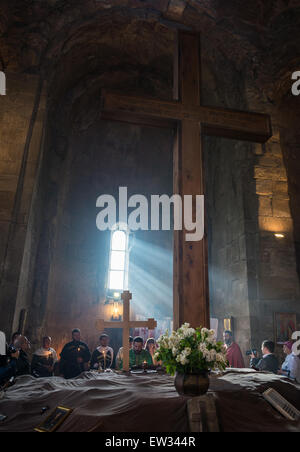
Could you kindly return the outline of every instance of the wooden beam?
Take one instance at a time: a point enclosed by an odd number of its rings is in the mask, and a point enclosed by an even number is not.
[[[175,120],[161,118],[157,118],[148,116],[143,117],[143,116],[127,112],[121,113],[123,112],[105,111],[101,111],[101,120],[102,120],[126,123],[140,126],[144,126],[158,128],[167,128],[169,129],[176,128],[178,122]]]
[[[128,324],[129,329],[134,328],[147,328],[150,330],[154,330],[157,326],[157,322],[153,319],[149,319],[146,321],[129,321]],[[97,320],[96,322],[96,326],[99,331],[99,332],[104,330],[105,329],[120,329],[124,328],[124,322],[117,322],[110,321],[112,322],[106,322],[102,320]]]
[[[175,231],[175,241],[174,252],[175,256],[174,275],[174,325],[176,329],[186,321],[194,327],[210,327],[210,317],[206,245],[206,238],[196,242],[187,242],[185,237],[186,231]],[[201,126],[199,121],[194,121],[185,118],[181,121],[174,151],[174,172],[175,182],[174,191],[182,196],[192,194],[195,200],[197,195],[204,195],[204,176],[202,146]],[[178,68],[179,76],[178,92],[179,104],[189,104],[193,109],[200,106],[201,69],[200,62],[200,39],[195,39],[195,35],[191,35],[187,33],[181,33],[179,37],[178,56],[178,64],[175,63],[175,68]]]
[[[154,330],[157,326],[157,322],[153,319],[148,319],[148,321],[130,321],[130,301],[132,298],[132,294],[128,291],[124,291],[121,296],[123,303],[123,321],[119,322],[107,322],[102,319],[96,320],[96,327],[99,331],[103,332],[105,328],[119,329],[123,329],[123,370],[127,372],[129,371],[129,337],[131,328],[141,328],[145,327],[150,330]]]
[[[209,135],[226,137],[227,138],[257,142],[266,142],[272,135],[271,121],[269,115],[212,107],[206,107],[198,105],[192,105],[187,102],[170,101],[122,95],[120,93],[102,90],[102,119],[116,120],[124,122],[129,122],[144,125],[163,127],[174,127],[177,122],[185,120],[201,123],[203,128],[203,133]]]
[[[204,135],[221,136],[227,138],[265,143],[272,135],[271,123],[269,115],[210,107],[201,106],[201,68],[200,39],[199,34],[183,31],[179,31],[175,55],[174,74],[174,100],[163,100],[131,96],[104,90],[102,94],[102,119],[112,120],[154,127],[176,127],[176,136],[174,150],[174,194],[191,195],[196,199],[196,195],[205,195],[202,139]],[[206,236],[202,241],[194,242],[186,242],[185,237],[186,231],[175,231],[174,260],[174,327],[178,328],[182,323],[187,322],[196,327],[210,325],[209,305],[207,244]]]

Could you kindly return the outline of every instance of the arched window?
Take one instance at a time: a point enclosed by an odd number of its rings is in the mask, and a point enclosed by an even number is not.
[[[111,235],[110,258],[108,281],[108,291],[117,291],[122,292],[128,289],[128,278],[129,256],[129,235],[127,227],[119,224],[113,230]]]

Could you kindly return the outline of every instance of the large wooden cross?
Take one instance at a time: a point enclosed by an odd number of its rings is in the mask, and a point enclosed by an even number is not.
[[[179,31],[175,63],[175,78],[174,101],[169,101],[129,96],[107,91],[102,92],[102,119],[119,121],[155,127],[167,127],[176,128],[176,135],[174,155],[174,193],[182,196],[187,195],[204,195],[204,177],[202,135],[218,136],[264,143],[272,136],[270,116],[261,114],[201,106],[200,98],[201,90],[201,71],[200,38],[199,34]],[[174,327],[178,328],[182,323],[187,322],[194,326],[209,326],[210,321],[209,308],[208,273],[206,237],[200,242],[185,242],[185,231],[175,232],[174,259]]]
[[[150,330],[154,330],[157,326],[157,322],[153,319],[148,319],[148,321],[130,321],[130,301],[132,298],[132,294],[128,291],[124,291],[122,295],[123,305],[123,321],[119,322],[106,322],[103,320],[99,320],[96,322],[96,326],[99,332],[103,332],[105,328],[118,328],[123,329],[123,371],[129,371],[129,354],[130,350],[129,346],[130,328],[141,328],[145,327]]]

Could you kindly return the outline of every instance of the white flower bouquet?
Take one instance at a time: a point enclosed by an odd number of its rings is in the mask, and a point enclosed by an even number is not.
[[[222,342],[217,342],[215,338],[215,331],[204,328],[192,329],[188,323],[186,323],[176,331],[173,331],[170,336],[168,332],[160,337],[158,341],[158,349],[154,359],[162,362],[167,372],[171,375],[175,375],[176,372],[182,374],[192,374],[204,372],[208,372],[212,370],[225,370],[227,366],[226,349]]]

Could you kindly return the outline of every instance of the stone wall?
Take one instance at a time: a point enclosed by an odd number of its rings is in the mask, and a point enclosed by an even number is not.
[[[149,199],[152,194],[172,194],[173,180],[173,165],[172,158],[173,130],[146,128],[104,121],[100,117],[100,96],[102,87],[107,87],[150,96],[163,97],[172,96],[172,46],[174,34],[163,27],[156,31],[156,46],[147,49],[138,42],[139,55],[132,51],[133,38],[141,29],[140,38],[153,32],[152,26],[133,22],[103,35],[95,60],[91,60],[92,71],[75,72],[73,66],[80,63],[76,60],[77,46],[72,47],[62,59],[49,90],[49,111],[42,163],[40,169],[38,186],[31,213],[31,229],[29,243],[33,243],[29,260],[30,269],[27,275],[26,290],[19,294],[28,307],[27,333],[36,346],[43,334],[49,334],[53,337],[55,346],[60,350],[62,343],[70,338],[70,332],[75,327],[80,327],[84,338],[92,346],[96,344],[99,332],[95,325],[96,319],[107,315],[105,306],[109,259],[110,232],[99,232],[96,227],[96,218],[99,211],[96,207],[96,199],[103,194],[112,194],[118,199],[118,190],[120,186],[128,187],[128,195],[143,194]],[[133,312],[141,316],[161,318],[172,316],[173,267],[172,262],[172,232],[137,231],[131,235],[131,245],[129,289],[133,292]],[[75,78],[63,89],[60,79],[66,74]],[[118,37],[123,27],[128,31],[120,43]],[[166,53],[163,58],[159,53],[163,48]]]
[[[7,73],[7,95],[0,98],[0,216],[0,253],[1,275],[0,304],[1,313],[0,322],[0,328],[10,333],[14,322],[14,318],[20,313],[16,311],[16,302],[20,272],[23,256],[25,240],[31,203],[31,199],[36,176],[40,152],[43,123],[45,111],[45,97],[38,77],[29,75],[23,75]]]
[[[297,273],[294,234],[294,226],[290,206],[290,199],[288,191],[288,178],[278,134],[275,127],[274,136],[265,147],[257,146],[255,171],[256,191],[258,202],[258,215],[259,233],[256,239],[255,255],[253,257],[257,263],[257,282],[252,277],[248,283],[255,285],[257,290],[256,297],[253,297],[251,314],[252,322],[252,340],[257,348],[261,341],[267,338],[276,339],[274,319],[275,313],[295,313],[298,317],[298,325],[300,318],[300,304],[299,281]]]
[[[295,236],[294,226],[297,232],[297,222],[293,221],[291,213],[289,186],[294,199],[293,203],[295,215],[293,220],[297,220],[296,195],[297,165],[293,164],[290,155],[291,146],[299,142],[295,139],[296,123],[288,122],[294,132],[294,136],[286,124],[281,142],[290,147],[284,155],[280,141],[279,128],[282,129],[288,115],[278,115],[274,105],[263,97],[253,82],[244,83],[242,74],[237,72],[228,62],[219,57],[215,60],[213,69],[209,55],[214,53],[206,39],[203,43],[207,57],[204,61],[203,73],[205,86],[204,99],[206,104],[221,105],[237,109],[266,112],[271,115],[275,134],[266,145],[254,144],[209,138],[205,138],[205,153],[209,250],[211,315],[219,319],[219,338],[223,331],[223,319],[233,317],[235,338],[244,352],[252,347],[260,349],[261,342],[266,339],[276,340],[274,317],[276,312],[293,313],[298,314],[298,327],[300,314],[299,281],[296,271]],[[276,238],[275,233],[282,233],[284,238]]]

